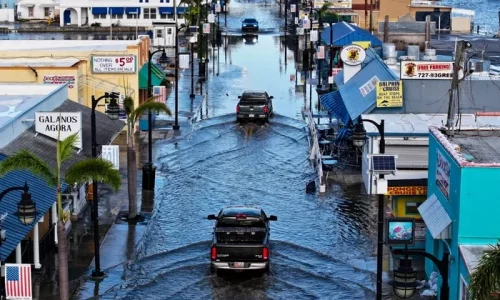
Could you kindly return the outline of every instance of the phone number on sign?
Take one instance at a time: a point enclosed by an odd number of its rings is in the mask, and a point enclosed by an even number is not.
[[[453,74],[449,73],[418,73],[418,77],[423,78],[452,78]]]

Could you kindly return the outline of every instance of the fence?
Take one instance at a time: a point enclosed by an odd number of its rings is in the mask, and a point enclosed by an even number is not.
[[[310,142],[310,148],[309,159],[315,161],[315,166],[317,170],[318,178],[319,178],[320,192],[325,192],[325,186],[323,182],[322,158],[321,151],[318,141],[318,136],[314,120],[312,115],[309,110],[305,109],[303,112],[307,119],[308,129],[311,137]]]

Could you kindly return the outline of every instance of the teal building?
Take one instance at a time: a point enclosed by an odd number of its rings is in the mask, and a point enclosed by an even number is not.
[[[498,187],[500,180],[500,132],[492,130],[482,133],[481,130],[461,131],[452,138],[448,137],[435,127],[431,127],[429,137],[428,198],[419,210],[427,227],[426,234],[426,251],[441,259],[444,252],[450,253],[449,271],[450,299],[468,299],[468,287],[470,276],[476,267],[479,260],[490,245],[497,243],[500,237],[500,203],[498,199]],[[427,276],[437,269],[431,261],[426,259],[425,264],[425,271]],[[438,286],[438,291],[443,279],[439,277]]]

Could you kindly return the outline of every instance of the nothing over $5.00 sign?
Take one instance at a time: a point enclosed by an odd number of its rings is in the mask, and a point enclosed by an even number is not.
[[[137,67],[136,56],[132,55],[126,55],[122,56],[92,56],[92,73],[106,73],[110,74],[114,73],[121,74],[131,74],[136,73]]]

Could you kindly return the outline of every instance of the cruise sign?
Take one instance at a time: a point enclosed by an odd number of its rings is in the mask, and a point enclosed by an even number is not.
[[[131,74],[136,73],[137,65],[136,60],[136,56],[132,55],[126,55],[122,56],[92,56],[92,73],[104,73],[125,74]]]

